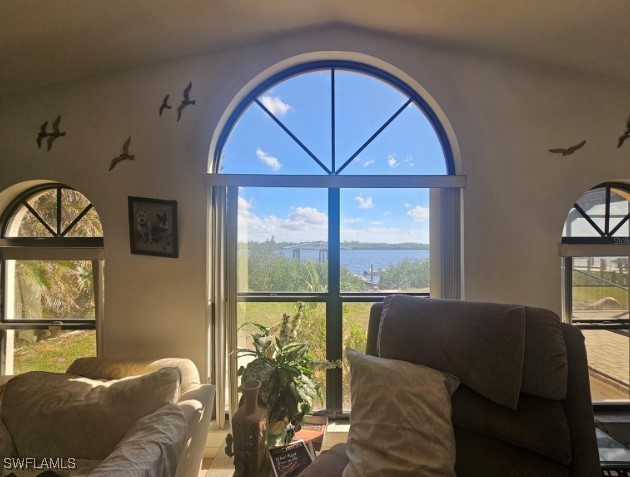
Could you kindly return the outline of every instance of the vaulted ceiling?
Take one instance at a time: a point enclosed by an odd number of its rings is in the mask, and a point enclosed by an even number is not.
[[[270,37],[331,24],[343,24],[370,31],[398,35],[418,41],[562,69],[630,84],[630,1],[624,0],[281,0],[0,0],[0,94],[51,82],[189,54],[251,43]]]

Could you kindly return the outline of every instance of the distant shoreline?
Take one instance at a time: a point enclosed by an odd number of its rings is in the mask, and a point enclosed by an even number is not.
[[[390,243],[362,242],[356,242],[341,242],[341,249],[364,250],[430,250],[430,244],[406,242],[395,244]],[[238,248],[247,248],[252,245],[258,246],[270,243],[268,242],[238,242]],[[278,249],[297,246],[300,243],[292,242],[276,242],[275,244]]]

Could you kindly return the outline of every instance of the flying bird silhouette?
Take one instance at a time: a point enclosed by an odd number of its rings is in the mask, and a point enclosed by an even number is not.
[[[181,118],[182,112],[184,108],[190,105],[195,105],[196,101],[194,100],[190,100],[189,95],[190,91],[192,87],[192,82],[189,82],[189,84],[185,89],[183,92],[183,99],[177,109],[177,121],[178,123]]]
[[[584,140],[578,144],[575,145],[565,149],[561,148],[549,149],[549,152],[562,154],[562,156],[567,156],[572,154],[576,151],[584,146],[586,142],[586,140]]]
[[[131,137],[129,137],[126,141],[123,146],[123,152],[118,156],[112,160],[110,165],[109,170],[110,171],[120,162],[124,160],[133,160],[135,157],[135,155],[129,155],[129,148]]]
[[[43,138],[47,138],[47,151],[51,150],[53,142],[59,137],[65,136],[67,132],[62,132],[59,130],[59,126],[61,119],[60,114],[52,124],[52,132],[48,133],[47,130],[48,121],[43,123],[38,134],[37,139],[38,148],[41,148]]]
[[[159,115],[161,116],[163,112],[164,109],[171,109],[172,107],[172,106],[167,104],[168,100],[170,95],[168,93],[164,98],[162,103],[160,107],[159,108]]]
[[[618,146],[616,147],[620,148],[622,146],[626,139],[630,138],[630,118],[627,122],[626,126],[626,130],[623,135],[619,137]]]

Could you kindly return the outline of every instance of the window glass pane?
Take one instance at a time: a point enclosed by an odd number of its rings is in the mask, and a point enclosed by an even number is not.
[[[363,291],[430,292],[429,243],[429,193],[427,189],[347,189],[341,191],[341,259],[342,274],[341,289],[346,292]]]
[[[601,237],[601,234],[580,214],[576,208],[572,208],[567,217],[563,231],[563,237]],[[598,224],[604,226],[603,220],[601,217]]]
[[[275,326],[279,327],[284,313],[292,315],[296,312],[296,302],[270,303],[240,302],[238,306],[237,324],[239,329],[238,334],[238,347],[253,349],[253,342],[252,333],[261,333],[258,328],[247,323],[256,323],[270,328]],[[304,303],[303,317],[296,336],[296,342],[309,343],[309,352],[315,360],[324,360],[326,356],[326,342],[325,333],[326,305],[322,303]],[[325,371],[315,372],[315,378],[321,389],[323,398],[325,399]],[[245,366],[255,358],[251,356],[243,356],[238,359],[238,368]],[[325,407],[325,403],[317,399],[312,408],[317,410]]]
[[[410,98],[388,84],[370,75],[349,71],[335,70],[335,114],[336,160],[338,166],[342,165],[349,158]]]
[[[62,219],[61,228],[63,232],[90,204],[86,197],[76,191],[68,189],[62,189]],[[65,236],[70,237],[101,237],[103,234],[101,224],[98,215],[92,207],[73,227],[67,232]]]
[[[342,174],[399,175],[412,175],[416,174],[437,175],[446,174],[446,164],[440,142],[430,122],[415,104],[411,104],[383,130],[342,172]]]
[[[612,188],[611,191],[610,218],[610,229],[611,231],[630,214],[630,192],[619,189]],[[613,236],[618,237],[630,237],[630,220],[625,220],[625,221]]]
[[[8,237],[48,237],[52,236],[51,232],[46,228],[40,220],[27,209],[25,207],[21,207],[14,216],[10,226],[6,235]]]
[[[237,269],[238,292],[323,292],[327,290],[327,264],[328,258],[327,229],[327,191],[322,189],[248,188],[240,188],[238,200],[238,236]]]
[[[343,304],[343,344],[344,348],[343,369],[343,410],[348,412],[351,408],[350,377],[350,368],[345,355],[345,349],[349,347],[363,353],[365,352],[367,340],[367,329],[369,320],[370,310],[373,303],[351,303],[347,302]]]
[[[13,336],[14,343],[13,364],[13,375],[30,371],[43,371],[63,373],[75,359],[82,357],[91,357],[96,356],[96,332],[92,330],[78,330],[74,331],[62,330],[58,331],[40,330],[16,330],[8,332]]]
[[[222,151],[221,159],[220,172],[234,174],[325,174],[324,170],[283,130],[254,102],[244,113],[233,128],[228,140]]]
[[[617,400],[621,399],[626,400],[630,397],[629,390],[629,359],[630,353],[628,330],[582,330],[584,335],[588,358],[590,379],[591,397],[593,401]]]
[[[57,189],[50,189],[40,193],[36,194],[27,200],[29,204],[45,222],[49,225],[52,230],[56,230],[57,226]],[[21,236],[27,236],[24,232]]]
[[[606,196],[606,192],[605,188],[597,188],[589,191],[580,197],[576,203],[585,211],[601,231],[605,231]],[[590,236],[597,232],[595,230],[586,236]]]
[[[572,320],[579,325],[579,320],[628,320],[630,307],[628,257],[573,257],[572,288]],[[629,369],[629,361],[628,330],[585,330],[583,332],[585,337],[591,378],[592,400],[628,399]]]
[[[276,85],[258,98],[321,162],[331,169],[331,129],[332,125],[331,116],[331,70],[324,70],[295,76]]]
[[[591,319],[629,319],[628,313],[629,307],[629,286],[628,257],[575,257],[573,260],[572,319],[577,320],[586,318]]]
[[[87,260],[60,261],[40,260],[20,260],[16,261],[7,261],[7,266],[14,269],[12,293],[13,297],[9,299],[9,309],[8,318],[19,319],[47,319],[54,320],[95,318],[95,313],[92,262]]]

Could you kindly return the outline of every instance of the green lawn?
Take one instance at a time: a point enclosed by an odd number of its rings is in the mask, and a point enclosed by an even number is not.
[[[578,303],[591,304],[603,298],[609,297],[613,298],[619,302],[622,308],[628,309],[629,305],[629,291],[616,287],[590,287],[586,286],[582,287],[578,286],[573,286],[573,302]]]
[[[23,345],[15,348],[14,361],[14,370],[13,375],[34,370],[54,372],[64,372],[76,358],[88,356],[96,356],[96,347],[95,330],[81,330],[79,331],[68,331],[60,332],[58,336],[50,338],[31,344]]]

